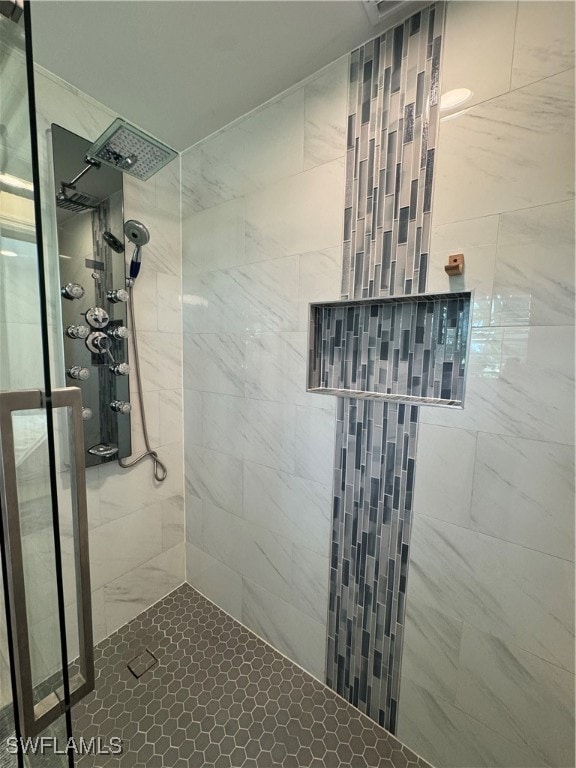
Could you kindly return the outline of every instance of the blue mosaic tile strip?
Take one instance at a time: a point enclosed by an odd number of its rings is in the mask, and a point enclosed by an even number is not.
[[[339,397],[337,411],[336,448],[327,653],[327,684],[391,732],[396,732],[412,510],[418,406],[379,400]],[[435,3],[351,54],[343,253],[342,300],[422,293],[426,290],[436,138],[439,118],[440,70],[444,9]],[[398,336],[399,350],[406,349],[406,337]]]
[[[461,293],[402,297],[311,305],[312,345],[310,352],[308,390],[328,394],[452,406],[461,406],[464,398],[465,371],[470,320],[471,293]]]

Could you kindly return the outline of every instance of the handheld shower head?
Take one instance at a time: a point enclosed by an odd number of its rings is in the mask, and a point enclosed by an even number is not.
[[[132,285],[138,275],[141,264],[141,248],[148,243],[150,239],[150,235],[146,226],[137,220],[128,220],[124,226],[124,235],[136,246],[131,261],[130,266],[129,277]]]

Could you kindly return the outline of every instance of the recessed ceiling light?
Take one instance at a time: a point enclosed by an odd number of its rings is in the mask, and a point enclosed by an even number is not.
[[[474,94],[469,88],[457,88],[446,92],[447,93],[442,94],[440,102],[440,110],[443,111],[455,108],[466,102]]]

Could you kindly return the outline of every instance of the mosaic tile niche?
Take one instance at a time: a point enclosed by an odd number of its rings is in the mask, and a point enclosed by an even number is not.
[[[409,554],[418,413],[418,406],[380,400],[338,397],[327,655],[327,684],[392,733],[396,729]],[[440,65],[444,12],[442,4],[432,5],[351,53],[342,290],[342,299],[354,300],[425,292],[430,232],[435,144],[438,124]],[[403,337],[399,337],[398,357],[402,356]]]
[[[315,393],[392,401],[461,407],[463,403],[467,351],[469,343],[471,292],[453,293],[363,300],[362,301],[311,304],[308,390]]]

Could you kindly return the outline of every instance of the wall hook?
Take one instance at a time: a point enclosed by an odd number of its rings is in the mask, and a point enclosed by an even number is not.
[[[449,256],[448,263],[445,267],[445,270],[449,277],[459,276],[464,273],[464,254],[455,254]]]

